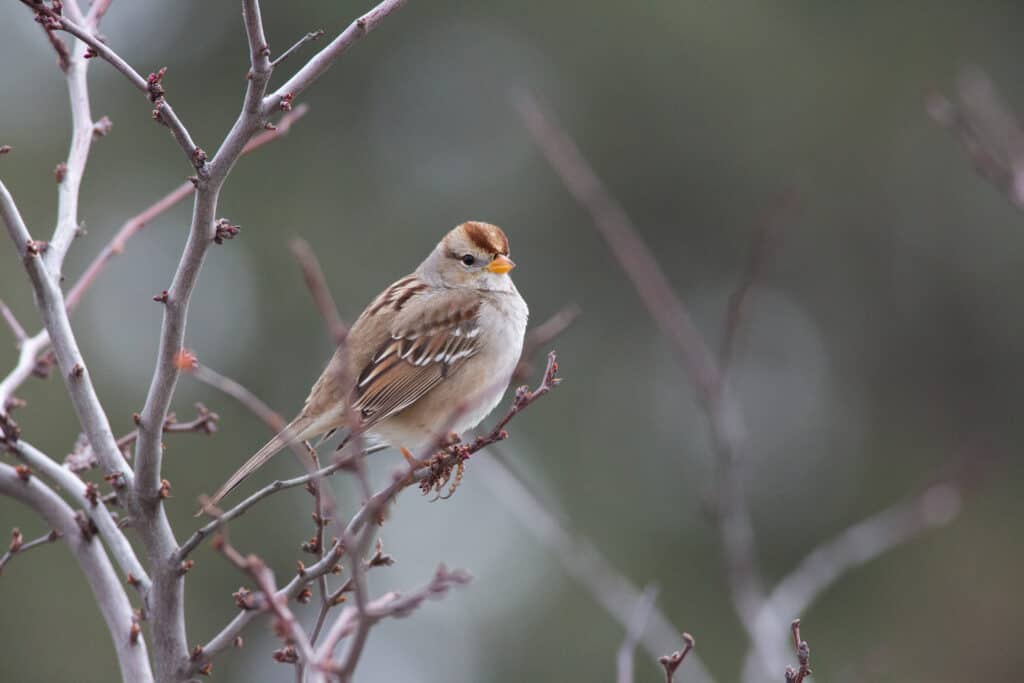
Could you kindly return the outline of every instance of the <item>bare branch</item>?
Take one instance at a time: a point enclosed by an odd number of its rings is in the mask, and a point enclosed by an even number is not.
[[[9,307],[0,299],[0,314],[12,332],[19,346],[27,339],[27,334]]]
[[[629,630],[630,616],[643,599],[641,591],[626,577],[622,575],[588,539],[570,532],[554,504],[544,500],[521,481],[508,466],[503,446],[490,461],[491,466],[479,468],[477,474],[492,493],[519,522],[545,546],[562,566],[566,574],[578,582],[605,611],[609,616]],[[652,606],[647,627],[638,640],[639,644],[653,661],[677,645],[679,631],[656,606]],[[709,683],[713,678],[695,654],[690,656],[690,683]]]
[[[100,404],[71,328],[60,288],[48,272],[37,243],[33,241],[5,185],[0,181],[0,214],[28,273],[36,294],[36,300],[54,348],[60,370],[79,421],[107,474],[120,474],[129,485],[133,480],[132,470],[124,465],[105,414]],[[27,341],[22,348],[23,353],[32,346]],[[0,395],[6,401],[6,396]]]
[[[635,606],[632,614],[627,622],[626,634],[617,654],[617,683],[634,683],[634,657],[635,651],[646,627],[657,598],[658,590],[655,585],[648,585]]]
[[[45,329],[35,335],[23,341],[20,345],[18,359],[16,365],[0,383],[0,414],[6,414],[15,390],[31,376],[37,367],[37,357],[49,346],[49,336]],[[0,212],[3,202],[0,197]]]
[[[703,401],[712,401],[720,384],[717,363],[680,299],[636,228],[620,204],[613,199],[570,137],[547,116],[533,96],[522,94],[516,100],[517,108],[538,147],[576,201],[590,213],[595,225],[633,284],[651,316],[692,378]]]
[[[66,492],[86,513],[92,521],[114,560],[118,565],[126,578],[131,577],[131,581],[138,589],[144,600],[148,598],[151,582],[148,574],[139,561],[130,543],[106,506],[98,503],[86,484],[69,470],[59,465],[51,458],[20,438],[15,443],[8,442],[7,447],[24,463]],[[115,486],[115,490],[125,487],[125,482],[116,477],[111,479]]]
[[[245,112],[251,115],[258,115],[266,86],[273,68],[270,59],[270,50],[263,27],[259,0],[243,0],[242,4],[243,16],[250,56],[250,70],[249,74],[250,86],[247,90],[243,107]]]
[[[697,388],[697,395],[706,414],[718,466],[717,515],[729,573],[731,593],[736,610],[752,639],[757,635],[751,626],[763,599],[756,559],[753,525],[742,488],[742,481],[735,465],[741,430],[740,409],[730,395],[720,366],[649,248],[623,208],[608,192],[569,135],[548,117],[532,96],[523,93],[517,99],[519,112],[537,145],[570,193],[591,214],[592,220],[637,291],[649,312]]]
[[[196,415],[193,419],[180,422],[175,414],[169,414],[163,429],[164,433],[190,433],[210,435],[216,432],[219,421],[219,414],[210,411],[201,403],[196,403]],[[97,465],[96,456],[87,442],[76,446],[75,450],[64,459],[64,465],[73,472],[83,472]],[[118,447],[126,459],[130,456],[130,448],[138,438],[138,430],[134,430],[118,438],[116,442]]]
[[[128,241],[154,220],[194,193],[195,185],[190,181],[186,181],[138,214],[127,220],[119,229],[111,240],[92,261],[67,295],[66,302],[69,311],[75,310],[82,297],[113,258],[123,253]],[[282,116],[276,127],[254,136],[244,148],[241,154],[245,155],[286,134],[294,123],[308,112],[308,106],[302,105]]]
[[[438,483],[440,477],[480,449],[508,437],[504,428],[513,417],[556,386],[557,363],[551,353],[543,381],[534,391],[517,391],[517,397],[509,411],[490,434],[469,444],[453,443],[424,463],[412,462],[406,470],[395,473],[390,484],[373,494],[351,518],[341,536],[342,540],[356,538],[368,522],[379,518],[390,502],[404,489],[414,484],[429,484],[427,491]],[[342,468],[348,468],[376,449],[371,448],[342,458],[320,470],[283,482],[274,482],[233,508],[219,515],[217,519],[198,530],[175,554],[176,561],[184,557],[220,524],[238,516],[254,504],[276,491],[301,485],[318,479]],[[310,567],[306,567],[287,585],[278,591],[278,595],[293,599],[312,582],[332,569],[344,551],[342,543],[335,543],[325,557]],[[231,645],[240,632],[256,615],[250,611],[243,611],[202,648],[205,657],[209,658]],[[192,674],[198,671],[199,663],[194,661],[187,671]]]
[[[385,618],[402,618],[408,616],[428,599],[437,599],[443,597],[453,587],[468,584],[472,578],[467,572],[460,570],[450,570],[441,564],[428,584],[405,595],[392,592],[366,604],[361,618],[357,608],[348,608],[341,613],[328,632],[323,643],[317,650],[320,671],[336,674],[343,682],[350,673],[343,664],[337,671],[333,671],[332,662],[332,653],[342,639],[352,634],[358,628],[360,618],[365,623],[371,625]]]
[[[341,344],[347,336],[348,327],[341,318],[315,253],[308,243],[300,238],[295,238],[290,241],[289,245],[303,272],[304,279],[318,310],[326,325],[329,333],[334,344]]]
[[[126,683],[150,683],[154,680],[149,665],[146,645],[142,637],[130,638],[133,621],[132,607],[124,589],[101,546],[85,537],[75,518],[74,512],[61,498],[36,477],[29,477],[26,482],[11,466],[0,463],[0,495],[12,497],[33,509],[51,527],[62,535],[84,574],[112,638],[123,678]]]
[[[286,597],[280,595],[274,579],[273,573],[260,558],[254,555],[243,556],[228,543],[225,537],[222,535],[215,538],[213,545],[220,552],[236,567],[251,576],[259,587],[264,597],[264,604],[277,618],[276,629],[287,644],[296,646],[303,661],[315,661],[314,651],[308,637],[288,607]]]
[[[112,0],[93,0],[86,18],[86,25],[94,30],[97,29],[100,23],[108,10]]]
[[[242,611],[209,641],[201,647],[203,657],[192,661],[184,675],[195,675],[206,662],[225,649],[232,646],[236,639],[248,623],[261,614],[258,610],[247,609]],[[288,584],[278,590],[276,594],[277,599],[290,600],[294,599],[309,585],[320,577],[332,571],[344,553],[344,547],[339,543],[334,543],[323,559],[297,573]]]
[[[87,45],[98,56],[102,58],[128,79],[131,84],[148,98],[153,105],[153,116],[155,120],[167,126],[190,162],[202,178],[206,174],[206,154],[193,141],[188,131],[166,99],[163,87],[161,83],[165,70],[164,68],[144,78],[112,49],[96,37],[91,30],[54,11],[41,3],[36,4],[26,0],[21,0],[33,8],[37,15],[45,18],[53,27],[71,34]]]
[[[729,300],[719,357],[723,373],[728,374],[732,368],[736,345],[753,292],[762,277],[768,262],[777,248],[783,223],[789,220],[796,207],[797,198],[795,192],[787,192],[777,200],[757,231],[744,274]]]
[[[930,486],[923,491],[845,529],[836,537],[817,546],[788,574],[776,584],[756,617],[755,627],[762,642],[781,643],[786,616],[806,612],[818,597],[847,573],[871,561],[928,530],[946,525],[959,514],[961,507],[961,490],[956,480],[944,480]],[[744,669],[749,674],[745,680],[755,680],[771,667],[780,668],[783,663],[775,653],[777,649],[771,647],[770,654],[750,652]]]
[[[977,171],[1019,208],[1024,208],[1024,134],[1014,114],[1005,103],[988,76],[975,67],[963,71],[957,79],[956,88],[958,103],[954,103],[938,93],[931,94],[927,103],[928,111],[934,121],[950,130],[960,141],[975,165]]]
[[[547,346],[573,324],[581,313],[581,309],[575,304],[568,304],[544,322],[530,329],[525,338],[520,360],[512,376],[512,383],[520,382],[532,374],[533,370],[531,360],[538,351]]]
[[[83,57],[85,45],[76,40],[65,71],[71,112],[72,135],[69,152],[65,162],[63,174],[58,186],[58,217],[56,227],[44,257],[48,269],[57,277],[61,271],[63,262],[71,243],[78,234],[80,226],[78,215],[79,191],[94,134],[94,122],[91,114],[87,81],[88,60]]]
[[[286,423],[282,417],[248,389],[234,380],[222,375],[211,368],[201,364],[192,370],[190,374],[198,380],[228,395],[236,400],[257,417],[275,434],[283,429]]]
[[[262,108],[265,114],[291,106],[292,100],[300,94],[328,70],[335,60],[339,57],[360,38],[366,35],[378,26],[381,21],[391,13],[405,4],[407,0],[385,0],[357,19],[325,47],[316,54],[297,72],[280,87],[264,99]]]
[[[31,541],[25,542],[22,533],[17,527],[12,530],[12,537],[7,551],[0,555],[0,576],[3,572],[3,569],[9,562],[15,554],[23,553],[36,547],[55,542],[63,535],[55,529],[44,535]]]
[[[344,458],[313,472],[289,479],[273,481],[234,506],[223,512],[215,519],[194,532],[180,547],[175,554],[178,561],[184,560],[204,539],[212,534],[221,524],[240,517],[252,507],[269,496],[277,492],[302,486],[331,475],[340,470],[351,467],[353,461],[349,458]],[[365,455],[384,450],[388,446],[378,445],[366,450]]]

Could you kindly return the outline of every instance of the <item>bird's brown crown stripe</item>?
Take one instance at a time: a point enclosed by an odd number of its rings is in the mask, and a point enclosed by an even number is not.
[[[474,222],[466,222],[464,226],[465,233],[470,240],[480,248],[488,253],[495,254],[508,255],[509,251],[509,246],[507,238],[503,232],[495,226]]]

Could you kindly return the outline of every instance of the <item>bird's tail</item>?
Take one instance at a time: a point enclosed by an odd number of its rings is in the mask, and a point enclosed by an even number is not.
[[[215,505],[243,481],[247,477],[258,469],[281,450],[291,445],[316,436],[320,431],[314,419],[301,415],[291,422],[244,463],[213,495],[209,500],[209,505]],[[203,514],[202,508],[195,516]]]

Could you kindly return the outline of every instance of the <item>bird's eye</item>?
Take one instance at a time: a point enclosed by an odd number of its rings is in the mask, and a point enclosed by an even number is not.
[[[474,256],[470,254],[467,254],[461,257],[462,263],[467,266],[473,266],[476,260]]]

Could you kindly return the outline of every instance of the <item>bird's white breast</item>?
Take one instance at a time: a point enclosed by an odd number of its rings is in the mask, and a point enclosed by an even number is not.
[[[529,313],[527,304],[516,290],[512,292],[488,298],[482,307],[479,316],[480,328],[487,331],[481,359],[489,369],[480,386],[481,392],[471,400],[472,405],[455,424],[454,431],[461,433],[476,426],[494,410],[504,395],[521,355]]]

